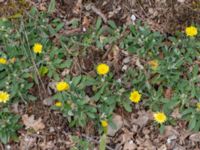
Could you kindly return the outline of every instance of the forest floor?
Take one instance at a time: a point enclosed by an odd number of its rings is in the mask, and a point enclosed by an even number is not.
[[[173,35],[176,31],[180,31],[184,30],[186,26],[193,23],[200,24],[200,2],[197,0],[101,0],[57,0],[56,11],[52,14],[52,18],[60,18],[66,25],[71,21],[76,19],[82,22],[82,26],[90,26],[95,24],[97,18],[101,17],[106,25],[108,19],[114,20],[117,25],[121,26],[130,23],[133,16],[145,23],[154,31],[158,31],[164,34]],[[188,130],[187,129],[187,125],[185,121],[180,121],[175,127],[170,125],[166,126],[163,134],[160,134],[158,129],[151,125],[152,117],[147,110],[141,106],[129,114],[120,109],[116,111],[114,117],[115,121],[119,126],[118,130],[114,131],[114,134],[108,137],[107,149],[112,150],[168,150],[196,150],[200,149],[200,133],[194,133]],[[50,110],[45,98],[26,105],[24,104],[18,104],[13,106],[14,111],[22,115],[27,114],[30,116],[32,115],[37,119],[42,118],[42,123],[45,127],[44,129],[37,133],[30,132],[24,128],[19,131],[20,137],[18,143],[11,143],[4,145],[2,144],[0,149],[13,150],[40,150],[65,150],[71,148],[76,145],[78,141],[73,139],[73,135],[93,144],[98,150],[99,138],[96,134],[95,129],[89,124],[85,129],[77,128],[70,129],[65,120],[60,113]],[[31,6],[35,6],[41,11],[47,11],[49,3],[49,0],[34,0],[28,1]],[[65,31],[71,34],[79,34],[79,30],[72,30],[66,26]],[[36,86],[32,91],[35,95],[40,92]],[[176,111],[175,116],[180,115]],[[4,5],[5,1],[0,4],[0,5]]]

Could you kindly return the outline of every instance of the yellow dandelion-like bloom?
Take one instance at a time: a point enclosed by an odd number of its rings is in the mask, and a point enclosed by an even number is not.
[[[158,123],[163,124],[165,121],[166,123],[167,117],[163,112],[157,112],[153,114],[154,118],[154,120]]]
[[[197,109],[200,110],[200,103],[199,101],[196,105]]]
[[[58,101],[55,103],[55,106],[60,107],[62,106],[62,102]]]
[[[141,100],[141,94],[137,91],[132,91],[130,94],[129,98],[132,102],[137,103]]]
[[[3,58],[2,56],[0,59],[0,64],[6,64],[7,63],[7,59]]]
[[[197,35],[198,33],[198,31],[196,27],[192,26],[188,27],[185,29],[185,31],[186,35],[190,37],[193,37]]]
[[[42,47],[43,48],[42,44],[38,43],[35,43],[33,47],[34,54],[35,52],[36,54],[39,53],[39,55],[42,51]]]
[[[108,126],[108,122],[106,120],[102,120],[101,122],[101,126],[105,128]]]
[[[0,103],[6,103],[9,99],[10,95],[6,92],[2,91],[0,91]]]
[[[108,65],[103,63],[102,63],[98,65],[96,69],[98,74],[100,75],[104,75],[108,73],[110,69]]]
[[[56,84],[56,87],[57,91],[62,91],[69,90],[70,87],[68,83],[63,81],[59,82]]]
[[[148,62],[152,69],[155,70],[157,69],[159,65],[158,60],[153,60]]]

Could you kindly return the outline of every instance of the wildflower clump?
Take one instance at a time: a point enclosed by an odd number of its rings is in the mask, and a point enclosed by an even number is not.
[[[157,123],[162,124],[165,122],[166,122],[167,118],[165,114],[162,112],[157,112],[153,114],[154,119]]]
[[[0,60],[0,64],[6,64],[7,62],[7,60],[5,58],[1,57]]]
[[[33,47],[33,52],[37,54],[38,53],[39,55],[42,51],[42,47],[43,48],[42,44],[38,43],[35,43]]]
[[[136,92],[135,90],[131,92],[129,98],[132,102],[137,103],[139,103],[141,99],[141,95],[137,90]]]
[[[68,83],[63,81],[59,82],[56,84],[56,87],[57,91],[64,91],[69,90],[70,87]]]
[[[0,103],[5,103],[9,100],[10,96],[7,92],[1,91],[0,92]]]
[[[197,35],[198,33],[198,31],[196,27],[192,26],[188,27],[185,29],[185,31],[186,35],[190,37],[193,37]]]
[[[108,65],[103,63],[102,63],[98,65],[96,69],[98,74],[101,75],[106,75],[109,71],[110,69]]]

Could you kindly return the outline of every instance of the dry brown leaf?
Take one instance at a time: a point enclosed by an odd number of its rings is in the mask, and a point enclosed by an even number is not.
[[[81,12],[82,2],[82,0],[78,0],[74,8],[73,9],[73,13],[78,14]]]
[[[131,140],[132,141],[127,141],[124,145],[124,146],[123,150],[133,150],[137,149],[137,145]]]
[[[156,150],[156,148],[153,144],[151,140],[147,139],[144,143],[144,145],[143,143],[144,147],[148,149],[149,150]]]
[[[41,3],[38,8],[40,9],[38,10],[45,11],[47,10],[43,3]]]
[[[172,94],[172,89],[171,88],[167,88],[165,91],[165,95],[164,93],[165,97],[165,98],[170,99],[171,99],[173,92]]]
[[[162,136],[164,139],[174,135],[177,136],[179,136],[179,133],[174,127],[170,126],[165,126],[164,134]]]
[[[162,146],[157,149],[159,150],[167,150],[167,147],[164,143]]]
[[[46,126],[42,123],[42,119],[40,118],[37,120],[34,119],[34,115],[29,116],[26,114],[22,116],[22,120],[24,124],[26,127],[26,129],[31,128],[32,128],[36,131],[41,130],[39,129],[44,129],[45,127]]]
[[[190,135],[189,139],[194,142],[200,142],[200,131],[199,133],[195,133],[191,135]]]
[[[148,111],[139,111],[138,113],[139,117],[138,115],[137,119],[132,118],[132,123],[137,125],[141,127],[141,128],[147,125],[148,121],[153,120],[152,112]]]
[[[37,137],[33,137],[29,135],[22,135],[20,139],[20,144],[19,149],[22,150],[26,150],[31,149],[31,146],[32,148],[35,144],[37,139]]]
[[[179,108],[175,108],[172,113],[171,116],[176,119],[180,119],[181,117],[181,115],[179,111]]]
[[[130,141],[133,137],[133,132],[129,131],[129,130],[125,128],[123,129],[124,133],[121,135],[120,142],[122,144],[123,144],[128,141]]]
[[[146,115],[142,115],[140,116],[136,119],[135,119],[131,122],[133,123],[141,127],[141,128],[145,126],[148,122],[149,121],[149,117]]]
[[[83,22],[82,23],[83,27],[88,28],[90,24],[90,21],[87,16],[84,16],[83,18]]]
[[[109,136],[113,136],[120,130],[123,125],[123,120],[121,116],[116,114],[115,115],[114,113],[112,122],[115,124],[116,128],[114,128],[110,126],[108,126],[108,134]]]

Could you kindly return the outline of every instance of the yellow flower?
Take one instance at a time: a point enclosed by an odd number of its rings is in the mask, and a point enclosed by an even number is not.
[[[68,83],[63,81],[59,82],[56,84],[56,87],[57,91],[62,91],[69,90],[70,87]]]
[[[161,124],[165,122],[167,119],[166,115],[162,112],[158,112],[153,114],[154,118],[154,119],[156,122]]]
[[[102,127],[106,128],[108,126],[108,122],[106,120],[102,120],[101,123]]]
[[[200,103],[199,101],[196,105],[197,109],[200,110]]]
[[[62,102],[58,101],[55,103],[55,106],[60,107],[62,106]]]
[[[109,67],[107,64],[102,63],[98,65],[96,69],[98,74],[100,75],[104,75],[108,73],[110,68]]]
[[[129,98],[132,102],[137,103],[139,102],[141,98],[141,94],[137,91],[132,91],[130,94]]]
[[[1,57],[0,60],[0,64],[6,64],[7,62],[7,60],[5,58]]]
[[[42,52],[42,48],[43,48],[42,44],[38,43],[35,43],[33,47],[33,48],[34,53],[38,54],[36,53],[41,53]]]
[[[10,95],[6,92],[2,91],[0,91],[0,103],[6,103],[9,99]]]
[[[159,65],[158,60],[151,60],[153,61],[149,61],[149,64],[153,70],[156,70],[157,69]]]
[[[196,36],[198,33],[198,31],[196,27],[192,26],[188,27],[185,29],[185,31],[187,36],[192,37]]]

